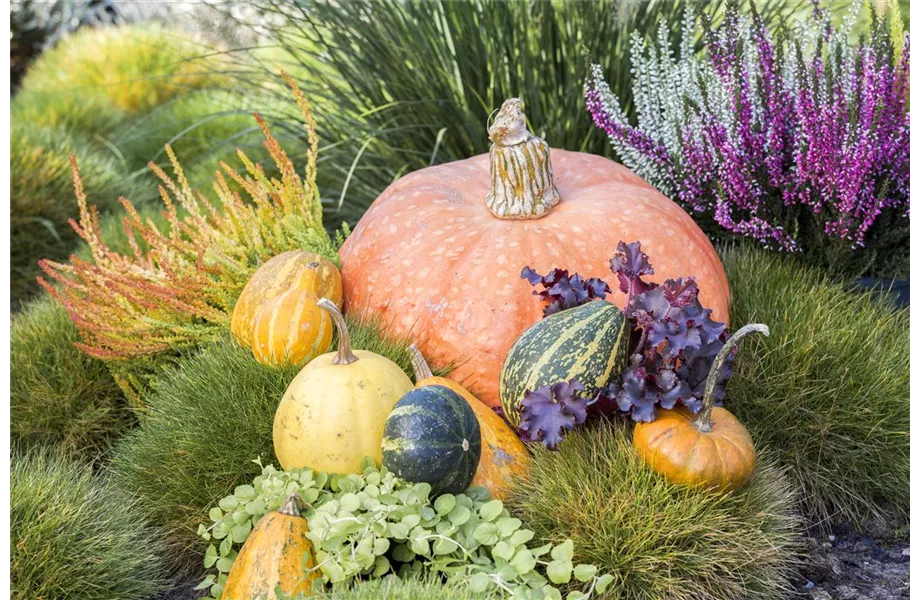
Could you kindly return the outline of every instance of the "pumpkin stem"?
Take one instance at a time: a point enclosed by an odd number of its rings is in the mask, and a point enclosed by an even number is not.
[[[291,493],[286,500],[282,507],[277,511],[281,514],[298,517],[301,516],[305,506],[302,499],[298,493]]]
[[[432,370],[419,350],[414,344],[410,344],[408,348],[410,355],[416,383],[424,379],[433,377]]]
[[[491,188],[486,199],[487,208],[497,217],[504,219],[534,219],[542,217],[559,202],[559,194],[554,184],[548,143],[533,134],[527,129],[523,99],[512,98],[505,101],[488,131],[493,144],[490,151],[490,168]]]
[[[737,347],[741,339],[752,333],[759,332],[766,336],[770,335],[770,329],[765,324],[748,324],[738,330],[727,340],[714,359],[708,376],[702,401],[702,408],[693,423],[701,432],[710,432],[712,428],[711,414],[714,407],[714,394],[716,386],[719,382],[719,374],[724,364],[733,350]]]
[[[318,306],[328,312],[334,321],[338,335],[338,347],[336,355],[333,360],[333,364],[338,365],[346,365],[354,362],[359,359],[353,352],[351,346],[350,338],[344,318],[341,312],[334,302],[326,298],[322,298],[317,303]]]

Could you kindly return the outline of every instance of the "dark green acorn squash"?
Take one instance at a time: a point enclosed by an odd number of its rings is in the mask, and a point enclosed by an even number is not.
[[[526,391],[533,391],[542,386],[575,379],[584,385],[586,394],[591,394],[617,376],[625,364],[629,333],[627,323],[622,311],[608,301],[596,300],[583,305],[565,310],[540,320],[525,331],[515,342],[506,356],[502,366],[499,385],[501,402],[506,418],[516,427],[519,422],[519,407]]]
[[[481,454],[481,437],[479,423],[471,407],[460,395],[445,386],[422,386],[407,393],[395,405],[386,422],[382,444],[382,464],[399,477],[411,482],[428,482],[432,487],[432,496],[445,493],[459,493],[468,488],[475,474]]]

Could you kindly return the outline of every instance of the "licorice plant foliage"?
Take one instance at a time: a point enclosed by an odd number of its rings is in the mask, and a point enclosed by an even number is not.
[[[869,35],[854,46],[849,36],[864,3],[856,0],[840,28],[832,30],[829,13],[816,7],[813,19],[772,34],[751,1],[751,16],[742,16],[736,6],[729,7],[721,24],[714,28],[704,18],[705,38],[704,56],[697,54],[693,45],[698,29],[696,14],[688,8],[683,25],[684,37],[675,58],[665,26],[652,46],[638,32],[632,37],[633,98],[620,97],[636,107],[638,121],[632,125],[599,65],[593,65],[584,89],[589,112],[625,164],[685,207],[715,237],[743,236],[777,250],[802,253],[810,262],[854,274],[901,274],[909,270],[909,39],[893,41],[888,22],[873,15]]]
[[[125,600],[147,600],[165,589],[168,584],[162,558],[168,550],[161,532],[150,526],[140,513],[136,500],[127,492],[110,484],[86,464],[69,462],[51,451],[36,449],[25,451],[13,449],[10,479],[10,544],[11,597],[16,600],[97,600],[101,598],[117,598]]]
[[[531,543],[535,535],[507,511],[500,500],[490,500],[488,490],[474,485],[462,493],[433,496],[430,484],[405,482],[384,468],[376,467],[371,457],[364,458],[361,474],[333,475],[307,469],[279,471],[269,464],[252,483],[238,486],[231,495],[222,498],[210,512],[210,524],[201,526],[198,533],[210,544],[205,555],[205,568],[217,571],[208,574],[198,589],[209,589],[214,598],[219,598],[240,545],[246,540],[254,525],[267,511],[276,510],[290,493],[298,493],[310,508],[304,513],[322,582],[340,590],[366,577],[378,578],[395,573],[402,578],[423,575],[444,577],[449,585],[463,584],[473,593],[493,593],[525,600],[561,600],[560,585],[573,588],[568,598],[586,600],[606,592],[614,578],[601,572],[593,565],[575,563],[573,541],[551,542],[539,545]]]

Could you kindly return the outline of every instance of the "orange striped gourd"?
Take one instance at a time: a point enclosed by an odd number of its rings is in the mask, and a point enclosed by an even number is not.
[[[272,258],[259,268],[244,288],[231,319],[231,332],[239,343],[250,348],[258,362],[271,365],[303,363],[324,352],[331,341],[333,325],[328,314],[317,306],[318,298],[327,297],[338,305],[343,301],[340,273],[332,263],[319,255],[303,251],[289,251]]]
[[[221,600],[268,600],[276,598],[275,590],[279,587],[286,597],[293,597],[299,594],[311,595],[313,582],[322,576],[317,568],[312,544],[306,536],[308,532],[307,521],[301,514],[302,502],[297,493],[290,495],[279,510],[268,513],[261,518],[249,535],[233,564],[223,589]]]

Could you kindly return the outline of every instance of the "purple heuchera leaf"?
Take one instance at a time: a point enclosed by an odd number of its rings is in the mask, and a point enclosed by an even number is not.
[[[526,280],[533,286],[542,286],[543,290],[534,290],[533,294],[538,296],[547,303],[544,307],[544,317],[566,309],[576,307],[597,299],[605,299],[607,294],[611,291],[607,283],[597,278],[590,278],[586,280],[576,273],[571,275],[567,270],[559,269],[554,269],[544,276],[538,273],[526,265],[521,273],[521,278]]]
[[[579,395],[584,391],[584,386],[576,380],[561,382],[551,385],[543,386],[533,391],[527,391],[521,404],[519,434],[523,440],[531,442],[541,442],[547,449],[554,450],[563,439],[566,431],[572,430],[586,420],[589,401]]]
[[[640,242],[633,242],[629,244],[619,241],[616,253],[610,261],[610,268],[617,276],[619,283],[619,289],[630,296],[643,292],[650,286],[641,279],[642,275],[654,274],[654,270],[649,263],[647,255],[642,251]]]

